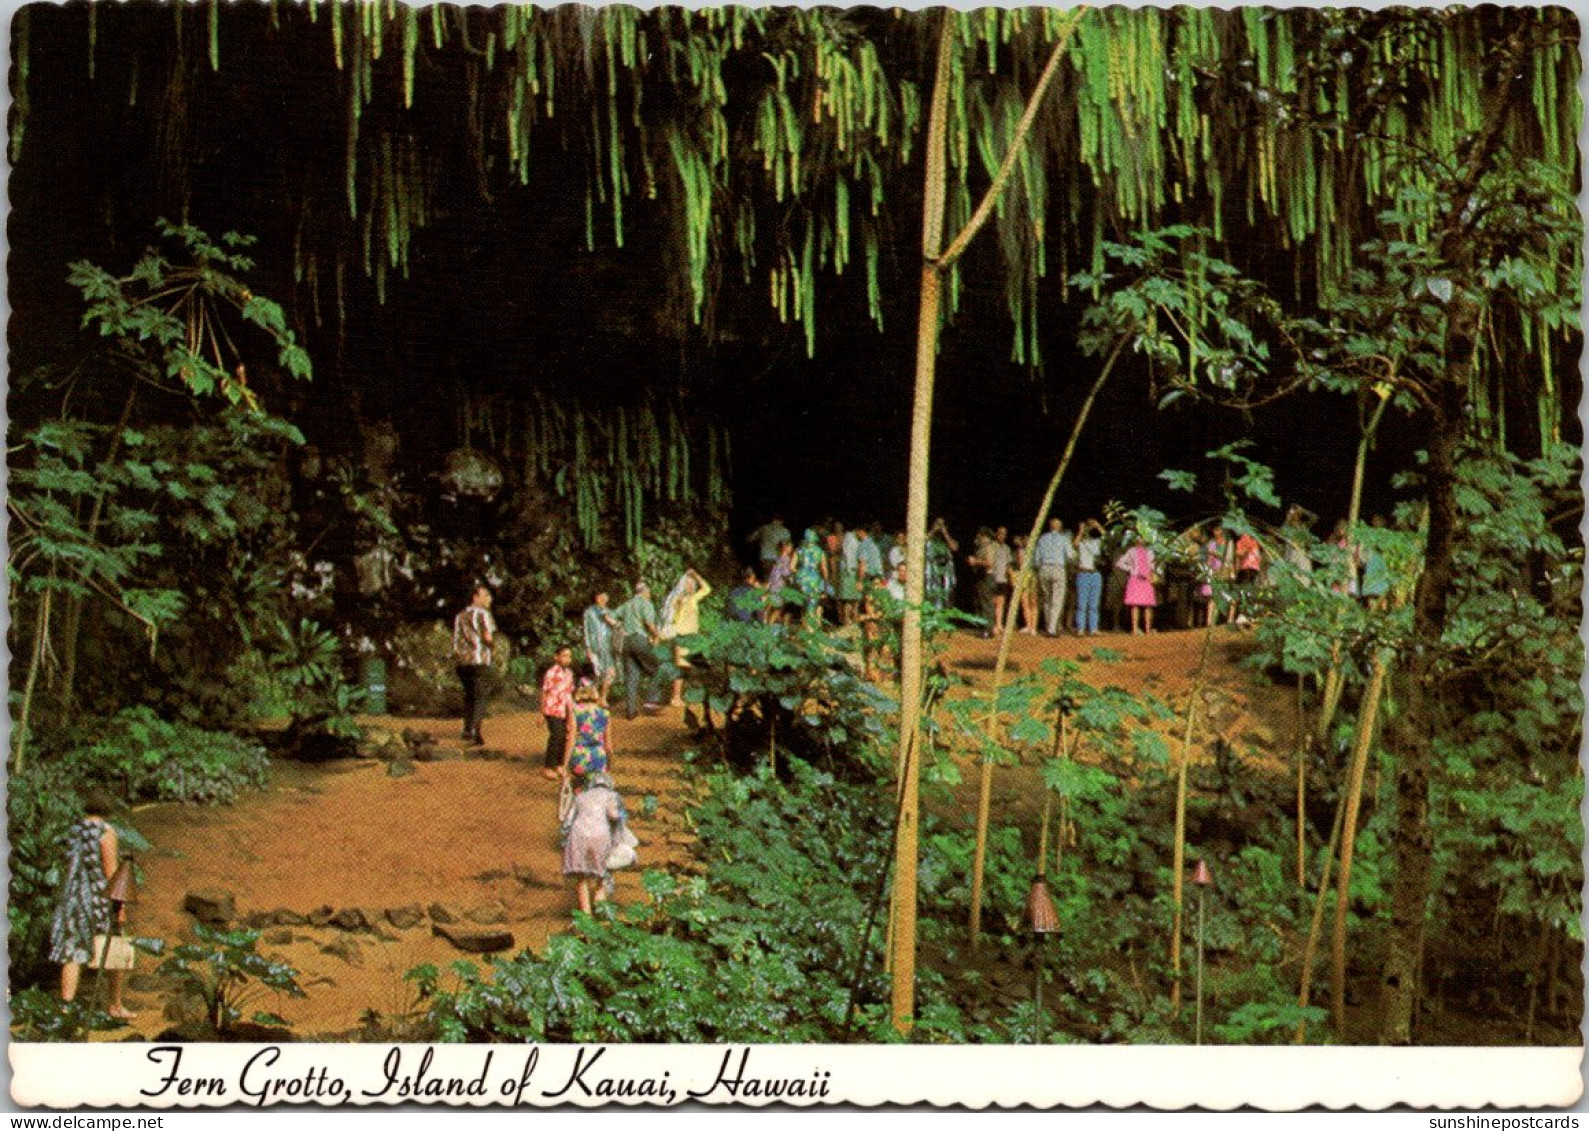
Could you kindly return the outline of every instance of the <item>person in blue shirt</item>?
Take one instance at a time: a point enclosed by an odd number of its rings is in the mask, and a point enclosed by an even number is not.
[[[1048,530],[1038,538],[1033,559],[1038,578],[1039,596],[1044,614],[1044,632],[1051,637],[1057,636],[1067,596],[1067,570],[1073,556],[1073,546],[1070,538],[1065,534],[1063,522],[1058,518],[1050,518]]]

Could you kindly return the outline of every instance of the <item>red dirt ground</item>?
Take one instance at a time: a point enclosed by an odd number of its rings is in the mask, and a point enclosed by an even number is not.
[[[489,717],[485,736],[505,759],[419,762],[413,775],[393,779],[384,761],[361,759],[319,764],[277,762],[268,788],[225,808],[150,805],[132,819],[155,848],[141,859],[147,876],[129,928],[138,936],[187,937],[193,919],[181,909],[186,892],[213,887],[234,893],[240,915],[286,908],[303,914],[322,906],[370,911],[439,902],[465,912],[499,900],[517,947],[542,948],[551,934],[568,927],[574,901],[561,873],[555,809],[557,786],[539,775],[545,732],[538,713],[516,709]],[[420,962],[442,965],[466,956],[432,933],[428,920],[413,929],[345,934],[335,928],[290,927],[292,942],[260,944],[298,967],[308,998],[296,1000],[267,995],[248,1005],[281,1013],[301,1036],[351,1036],[372,1010],[389,1020],[412,1010],[415,996],[402,975]],[[685,860],[684,803],[677,776],[688,741],[677,709],[654,718],[614,721],[614,775],[629,804],[644,867],[679,867]],[[1168,632],[1143,637],[1105,636],[1090,641],[1016,636],[1012,652],[1014,671],[1031,670],[1046,656],[1087,658],[1099,645],[1125,654],[1118,664],[1085,663],[1089,679],[1152,691],[1181,706],[1195,679],[1204,637],[1200,632]],[[1261,688],[1235,666],[1247,639],[1232,629],[1219,629],[1209,651],[1213,693],[1225,703],[1223,728],[1235,739],[1255,726],[1290,735],[1290,695]],[[133,978],[127,1002],[141,1012],[133,1031],[151,1038],[182,1014],[165,985],[146,974]],[[945,662],[978,685],[989,680],[997,644],[962,634],[951,643]],[[382,718],[364,721],[389,730],[419,729],[457,750],[457,720]],[[994,795],[1006,815],[1033,795],[1024,773],[999,774]],[[632,870],[619,877],[618,899],[638,898],[638,874]],[[358,953],[327,954],[325,945],[350,936]],[[969,809],[975,801],[975,778],[970,773],[958,795]],[[642,798],[657,797],[655,815],[642,815]]]

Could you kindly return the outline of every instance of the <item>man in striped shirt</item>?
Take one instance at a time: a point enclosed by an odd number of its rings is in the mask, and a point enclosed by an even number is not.
[[[490,590],[483,584],[474,589],[470,604],[455,617],[453,629],[453,650],[457,673],[463,686],[464,698],[462,739],[472,745],[484,745],[481,729],[486,707],[486,683],[492,662],[492,647],[496,626],[489,610],[492,602]]]

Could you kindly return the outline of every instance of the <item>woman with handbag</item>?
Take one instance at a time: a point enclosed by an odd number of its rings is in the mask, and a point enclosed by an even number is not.
[[[50,959],[62,964],[61,995],[64,1002],[75,1000],[83,963],[99,968],[107,967],[106,956],[125,917],[124,906],[112,902],[107,893],[107,885],[119,866],[116,830],[104,816],[111,810],[113,801],[101,791],[92,791],[85,799],[85,815],[65,837],[65,865],[51,932]],[[126,1021],[136,1015],[123,1004],[124,971],[110,968],[108,975],[109,1015]]]
[[[588,774],[575,788],[571,813],[566,821],[563,851],[563,873],[576,881],[579,909],[587,914],[593,913],[594,904],[608,899],[612,887],[610,859],[627,832],[627,817],[622,800],[609,776],[604,771]]]

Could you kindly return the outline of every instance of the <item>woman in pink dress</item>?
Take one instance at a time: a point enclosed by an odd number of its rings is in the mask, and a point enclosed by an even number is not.
[[[1123,604],[1130,609],[1132,635],[1153,632],[1152,621],[1156,598],[1153,580],[1155,557],[1139,535],[1116,563],[1116,569],[1128,574]]]

